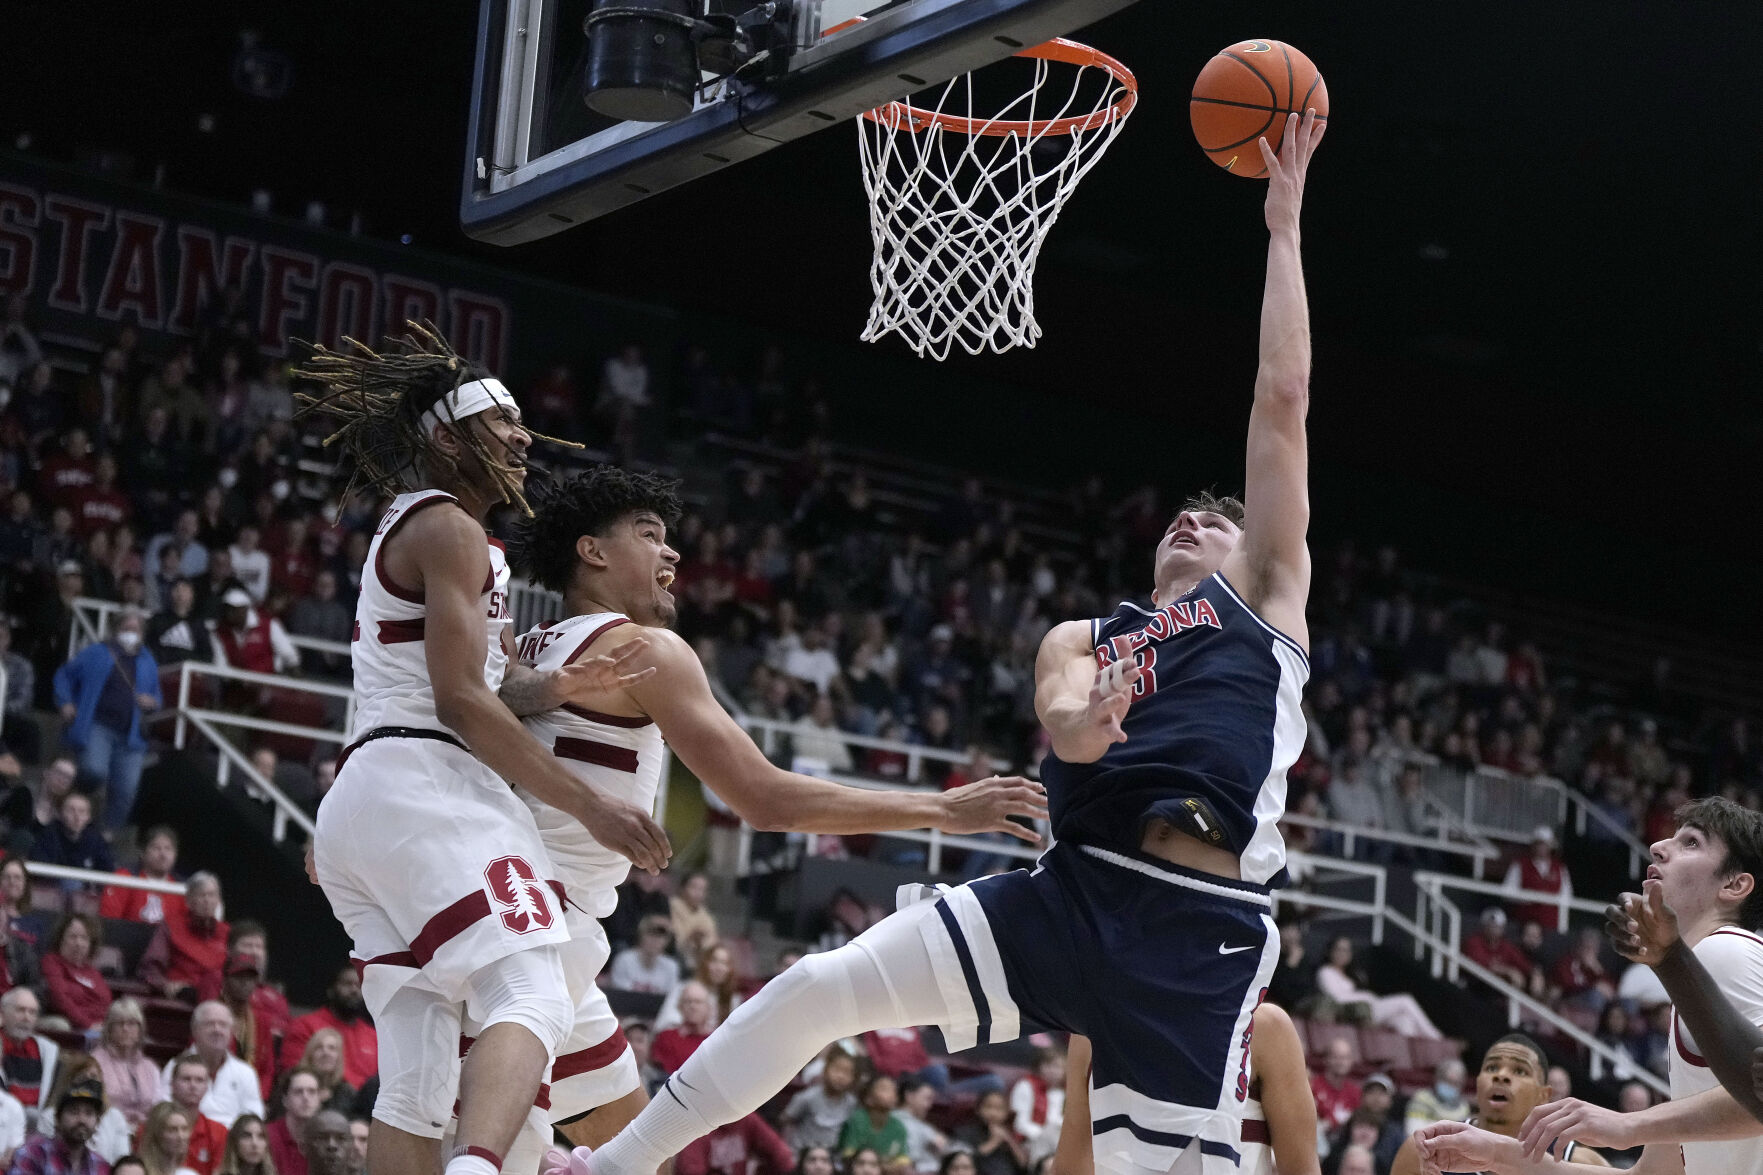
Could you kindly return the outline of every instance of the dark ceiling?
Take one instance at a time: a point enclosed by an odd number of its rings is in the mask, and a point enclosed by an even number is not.
[[[1304,240],[1317,335],[1314,441],[1321,497],[1360,523],[1400,496],[1438,505],[1452,538],[1493,579],[1587,584],[1586,597],[1664,600],[1678,574],[1729,604],[1749,587],[1756,527],[1741,520],[1763,436],[1763,334],[1759,306],[1763,5],[1719,3],[1195,3],[1149,0],[1079,35],[1127,61],[1144,86],[1140,111],[1055,229],[1040,269],[1041,347],[1015,357],[959,360],[963,368],[1080,397],[1103,433],[1160,427],[1238,439],[1251,378],[1264,239],[1256,185],[1207,164],[1187,130],[1187,89],[1213,51],[1244,37],[1277,37],[1305,49],[1327,77],[1333,108],[1330,134],[1312,174]],[[163,162],[168,186],[239,200],[262,186],[292,215],[312,199],[362,213],[370,231],[627,296],[740,317],[803,336],[855,340],[867,303],[868,234],[852,133],[841,128],[541,243],[504,252],[465,240],[455,222],[476,8],[465,0],[147,5],[11,0],[0,39],[0,132],[30,131],[36,149],[64,157],[96,145],[128,152],[142,178]],[[233,88],[229,66],[244,29],[293,63],[292,88],[277,101],[250,100]],[[1741,609],[1690,605],[1688,622],[1736,618]],[[1413,510],[1401,536],[1411,544],[1427,518]]]

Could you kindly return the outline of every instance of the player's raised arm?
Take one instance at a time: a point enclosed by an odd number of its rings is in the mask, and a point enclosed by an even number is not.
[[[1140,672],[1135,660],[1124,658],[1099,669],[1090,639],[1091,621],[1068,621],[1055,626],[1044,638],[1037,655],[1035,704],[1038,718],[1048,732],[1054,754],[1066,763],[1090,763],[1100,758],[1112,744],[1126,740],[1121,724],[1131,703]]]
[[[651,666],[656,670],[627,688],[627,693],[660,728],[672,751],[746,822],[765,831],[796,831],[836,835],[930,828],[952,833],[1004,832],[1032,844],[1040,837],[1008,817],[1045,817],[1045,792],[1038,783],[1016,777],[992,778],[940,793],[873,790],[839,784],[780,769],[766,759],[749,735],[717,704],[697,655],[677,634],[664,630],[647,630],[648,651],[630,663],[633,674]]]
[[[627,802],[601,795],[572,776],[527,730],[485,682],[483,668],[488,650],[480,588],[491,570],[481,527],[462,511],[438,509],[418,512],[405,523],[408,549],[422,582],[426,611],[425,653],[439,720],[466,742],[473,754],[503,778],[517,782],[539,798],[582,821],[600,842],[651,872],[667,867],[670,851],[665,833],[648,815]]]
[[[1269,172],[1265,214],[1270,238],[1260,331],[1259,364],[1248,434],[1245,475],[1245,520],[1243,537],[1225,563],[1224,574],[1272,624],[1307,644],[1302,617],[1310,580],[1310,561],[1306,541],[1309,517],[1306,434],[1311,358],[1310,327],[1300,248],[1300,211],[1309,162],[1327,123],[1293,115],[1289,119],[1277,158],[1263,139],[1259,144]]]

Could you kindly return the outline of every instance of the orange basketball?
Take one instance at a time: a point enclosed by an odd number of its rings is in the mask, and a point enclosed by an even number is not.
[[[1276,154],[1280,149],[1288,114],[1314,108],[1320,120],[1327,122],[1328,96],[1323,79],[1305,54],[1279,41],[1249,40],[1231,46],[1214,56],[1201,71],[1194,85],[1190,105],[1191,126],[1201,147],[1213,161],[1233,174],[1249,178],[1266,178],[1266,167],[1256,141],[1264,135]]]

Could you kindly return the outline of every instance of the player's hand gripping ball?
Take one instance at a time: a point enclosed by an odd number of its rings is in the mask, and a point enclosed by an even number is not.
[[[1199,145],[1215,163],[1236,175],[1263,180],[1268,174],[1256,141],[1264,136],[1277,157],[1291,114],[1313,109],[1319,122],[1326,124],[1329,110],[1327,88],[1315,67],[1304,53],[1279,41],[1253,40],[1235,43],[1212,58],[1197,77],[1190,103],[1190,120]]]

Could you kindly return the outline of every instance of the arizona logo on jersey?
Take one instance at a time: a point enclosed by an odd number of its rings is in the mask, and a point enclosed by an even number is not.
[[[545,887],[537,878],[530,864],[520,856],[506,856],[493,861],[485,870],[489,891],[497,905],[503,908],[500,918],[509,931],[520,934],[549,929],[553,920]]]

